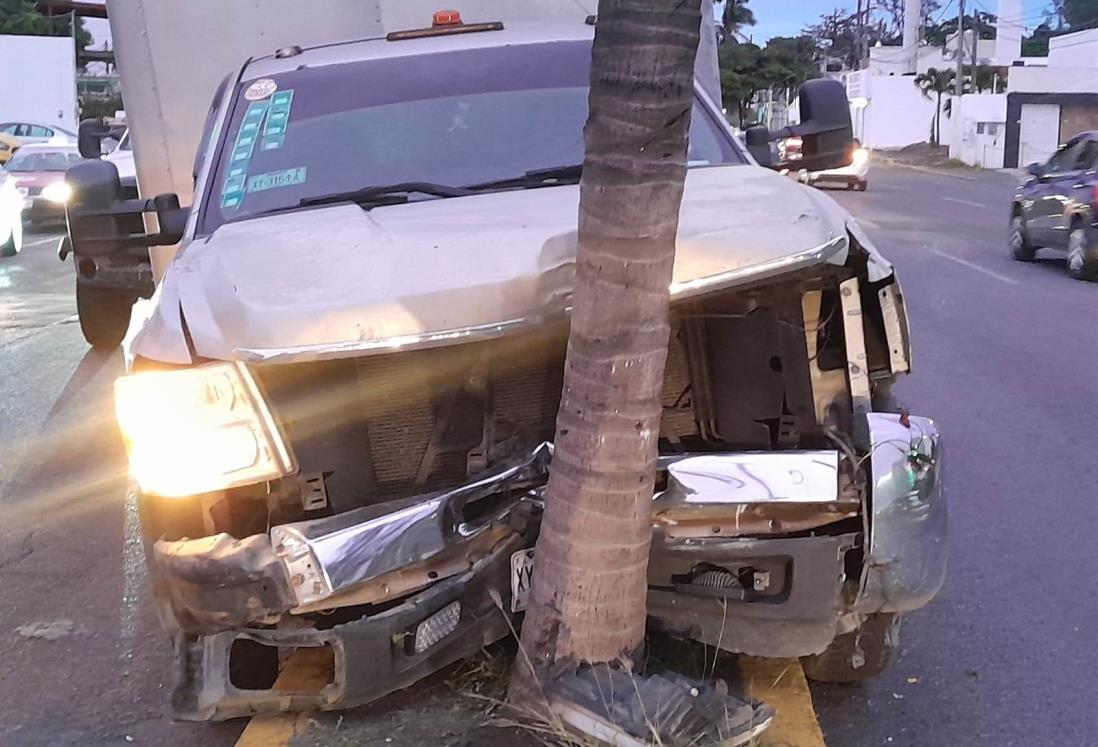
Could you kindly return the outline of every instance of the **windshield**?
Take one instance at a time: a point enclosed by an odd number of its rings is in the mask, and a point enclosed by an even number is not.
[[[4,168],[10,172],[64,172],[71,166],[81,161],[81,156],[76,152],[66,152],[54,151],[48,152],[20,150],[10,159]]]
[[[289,208],[311,198],[375,186],[417,182],[458,187],[516,178],[529,172],[583,163],[583,126],[587,118],[590,42],[558,42],[457,51],[301,69],[241,84],[235,94],[234,107],[205,205],[199,231],[209,233],[222,223],[273,210]],[[742,155],[717,122],[696,101],[690,131],[689,161],[692,166],[746,163]]]

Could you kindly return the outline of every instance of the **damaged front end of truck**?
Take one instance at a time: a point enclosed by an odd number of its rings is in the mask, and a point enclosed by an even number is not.
[[[521,623],[552,453],[567,337],[575,233],[548,230],[537,242],[528,268],[512,254],[477,277],[419,277],[416,294],[396,298],[392,278],[377,287],[385,305],[355,315],[358,336],[346,332],[347,315],[307,311],[315,296],[301,296],[296,313],[312,319],[310,331],[287,322],[277,346],[270,319],[280,313],[255,306],[215,240],[247,245],[229,224],[204,245],[190,244],[158,290],[156,310],[135,342],[134,372],[117,383],[118,415],[136,478],[154,596],[178,657],[174,712],[184,719],[217,720],[275,711],[350,708],[404,687],[506,635]],[[893,380],[911,370],[910,342],[903,297],[892,268],[834,204],[799,191],[799,219],[775,211],[736,220],[775,227],[750,233],[734,219],[715,231],[699,206],[722,185],[694,175],[684,206],[675,279],[649,577],[649,627],[734,652],[777,657],[822,655],[845,637],[928,603],[944,580],[946,522],[939,435],[934,422],[895,409],[890,393]],[[325,677],[307,690],[276,680],[280,661],[307,648],[323,654]],[[300,246],[294,216],[277,216],[254,240],[277,257],[279,240]],[[780,176],[741,168],[741,189],[793,194]],[[419,205],[417,219],[438,234],[449,200]],[[372,219],[399,234],[398,208],[375,209]],[[330,209],[334,222],[361,220],[357,206]],[[415,266],[414,242],[405,242],[402,262]],[[338,281],[321,278],[328,293],[339,293]],[[309,341],[321,328],[331,341]]]

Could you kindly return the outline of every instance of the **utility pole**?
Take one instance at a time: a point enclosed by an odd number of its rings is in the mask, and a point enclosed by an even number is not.
[[[858,0],[857,9],[857,20],[854,38],[855,69],[862,70],[863,38],[863,4],[864,0]]]
[[[956,95],[959,99],[963,94],[964,80],[964,58],[965,42],[964,29],[965,7],[965,0],[959,0],[958,31],[958,44],[956,62],[956,72],[955,89]]]

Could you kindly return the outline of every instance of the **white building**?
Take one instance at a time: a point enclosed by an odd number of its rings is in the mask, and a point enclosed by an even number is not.
[[[77,104],[75,47],[71,37],[58,37],[6,35],[0,37],[0,69],[5,72],[4,90],[0,100],[0,121],[21,121],[51,125],[72,131],[76,131],[77,117]]]
[[[1048,59],[1040,61],[1029,59],[1011,69],[1007,99],[1005,138],[1005,166],[1010,168],[1047,160],[1058,147],[1080,132],[1098,129],[1098,29],[1055,37],[1051,40]]]

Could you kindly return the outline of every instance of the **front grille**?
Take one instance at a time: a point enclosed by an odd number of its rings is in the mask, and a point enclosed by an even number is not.
[[[525,452],[533,445],[553,438],[562,389],[568,327],[562,326],[490,341],[338,361],[259,367],[256,373],[266,387],[274,412],[295,451],[303,474],[323,474],[330,503],[338,510],[455,486],[514,453]],[[664,433],[675,440],[695,431],[689,404],[689,379],[680,343],[673,335],[664,387]]]

